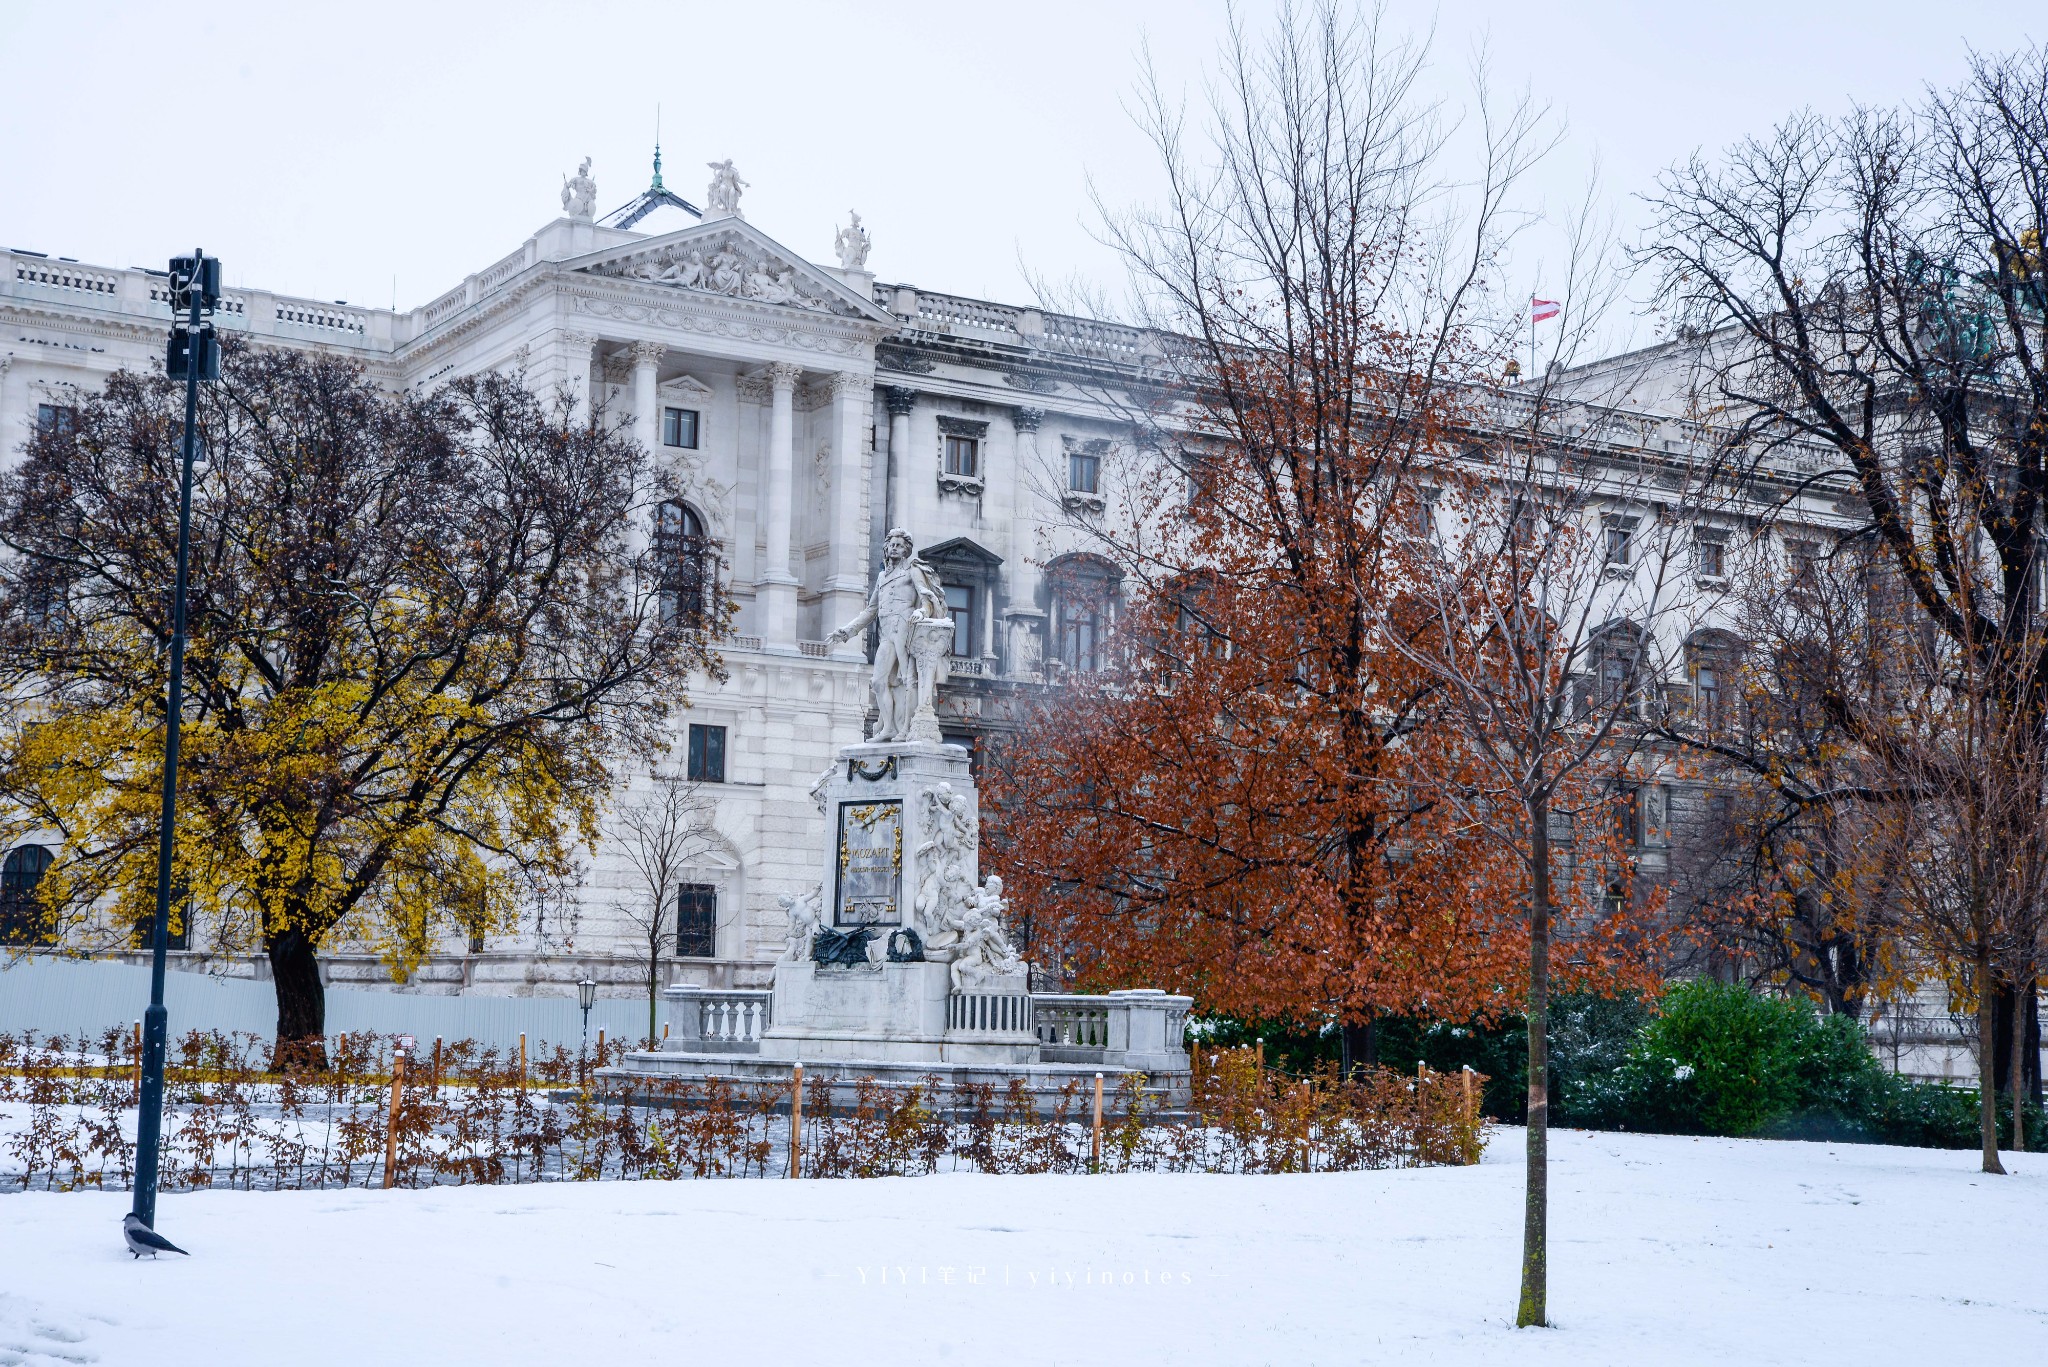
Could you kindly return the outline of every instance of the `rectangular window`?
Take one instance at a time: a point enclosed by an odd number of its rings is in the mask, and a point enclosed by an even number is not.
[[[1725,578],[1726,544],[1718,539],[1701,538],[1695,541],[1696,572],[1701,578],[1720,579]]]
[[[1099,620],[1097,613],[1091,610],[1071,610],[1062,613],[1060,659],[1068,669],[1086,673],[1097,669],[1097,643]]]
[[[974,620],[974,592],[971,587],[946,583],[943,587],[945,603],[953,625],[952,655],[959,658],[973,658],[978,656],[976,624]]]
[[[726,728],[722,726],[698,724],[690,724],[688,736],[687,774],[688,781],[723,783],[725,779]]]
[[[1611,705],[1621,701],[1628,696],[1631,688],[1632,662],[1625,656],[1618,654],[1608,654],[1600,662],[1600,680],[1598,700],[1603,705]]]
[[[1640,789],[1628,788],[1621,791],[1617,799],[1616,816],[1616,836],[1625,847],[1634,848],[1642,845],[1642,794]]]
[[[1612,566],[1625,566],[1631,563],[1633,522],[1619,519],[1610,519],[1605,526],[1605,562]]]
[[[166,948],[170,951],[188,951],[190,947],[190,932],[191,906],[188,901],[183,907],[173,906],[167,933]],[[137,947],[145,952],[153,949],[155,919],[153,909],[137,922],[135,940]]]
[[[36,421],[37,431],[42,434],[60,435],[74,432],[76,424],[76,408],[66,405],[38,404]]]
[[[1416,535],[1433,542],[1437,539],[1438,526],[1437,513],[1440,492],[1433,488],[1424,488],[1418,491],[1414,513]]]
[[[1101,458],[1097,452],[1076,449],[1069,452],[1069,490],[1074,492],[1092,495],[1099,494],[1099,482]]]
[[[668,407],[663,410],[663,442],[666,446],[689,449],[698,448],[699,414],[697,410],[674,407]]]
[[[1811,580],[1817,569],[1820,551],[1818,542],[1805,539],[1789,539],[1785,542],[1788,565],[1794,579],[1801,582]]]
[[[712,884],[683,884],[679,891],[675,952],[680,957],[716,958],[717,888]]]
[[[949,435],[945,437],[945,469],[948,474],[968,478],[979,478],[979,440],[971,436]]]
[[[1695,672],[1695,685],[1698,718],[1710,726],[1719,720],[1721,691],[1718,669],[1712,665],[1703,663],[1697,666]]]

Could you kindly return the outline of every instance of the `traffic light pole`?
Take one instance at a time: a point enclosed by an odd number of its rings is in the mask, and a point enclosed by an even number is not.
[[[176,785],[180,743],[192,484],[198,444],[197,421],[198,386],[203,375],[210,380],[217,372],[217,344],[202,314],[213,308],[219,266],[197,251],[192,258],[173,262],[173,299],[178,300],[177,277],[181,264],[190,266],[184,279],[186,316],[181,322],[186,386],[175,581],[172,605],[155,914],[153,923],[151,997],[143,1019],[143,1050],[133,1214],[154,1229],[167,1045],[167,1014],[164,1002],[169,913],[172,889]],[[174,330],[170,351],[173,367],[179,354],[179,337]]]

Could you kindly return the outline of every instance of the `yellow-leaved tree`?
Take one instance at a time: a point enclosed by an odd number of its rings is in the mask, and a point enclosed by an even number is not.
[[[669,492],[636,441],[501,374],[461,379],[428,393],[390,393],[354,364],[281,350],[230,347],[220,383],[202,392],[203,463],[195,480],[174,915],[206,920],[214,946],[263,952],[276,984],[280,1060],[319,1066],[325,1000],[316,956],[331,939],[375,946],[398,975],[418,963],[438,934],[508,929],[522,904],[568,875],[621,765],[657,753],[690,671],[719,669],[712,645],[730,606],[692,580],[693,601],[679,604],[666,546],[630,534],[643,509]],[[37,432],[0,491],[0,688],[11,701],[0,729],[0,796],[9,825],[44,832],[56,855],[37,889],[38,940],[80,948],[129,941],[153,908],[182,413],[179,393],[162,379],[121,373],[77,401],[74,420]]]

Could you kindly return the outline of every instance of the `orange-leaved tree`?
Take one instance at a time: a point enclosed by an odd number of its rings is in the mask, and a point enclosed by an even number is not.
[[[1481,166],[1450,168],[1436,109],[1412,94],[1426,53],[1380,30],[1375,19],[1332,5],[1282,15],[1264,41],[1233,33],[1197,154],[1173,99],[1151,86],[1144,109],[1168,184],[1161,209],[1105,216],[1163,360],[1113,399],[1128,404],[1133,439],[1114,446],[1090,498],[1056,497],[1073,515],[1044,549],[1091,555],[1097,571],[1054,584],[1058,687],[1030,726],[992,757],[990,850],[1006,865],[1036,954],[1084,981],[1187,988],[1209,1009],[1307,1024],[1343,1023],[1350,1055],[1375,1017],[1398,1011],[1460,1018],[1512,1009],[1522,946],[1513,862],[1445,814],[1433,792],[1453,786],[1462,750],[1435,722],[1434,683],[1392,644],[1430,527],[1432,496],[1455,463],[1466,383],[1491,358],[1471,337],[1500,235],[1502,198],[1542,146],[1539,110],[1489,111]],[[1089,584],[1119,600],[1114,647],[1093,642],[1110,605],[1079,602]],[[1436,212],[1455,186],[1471,195],[1454,234]]]

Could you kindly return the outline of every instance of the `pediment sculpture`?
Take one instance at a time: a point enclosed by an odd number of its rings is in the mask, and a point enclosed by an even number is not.
[[[801,273],[796,265],[753,247],[735,236],[716,241],[672,244],[632,258],[598,267],[596,273],[765,303],[853,314],[842,302],[829,297],[819,283]]]

